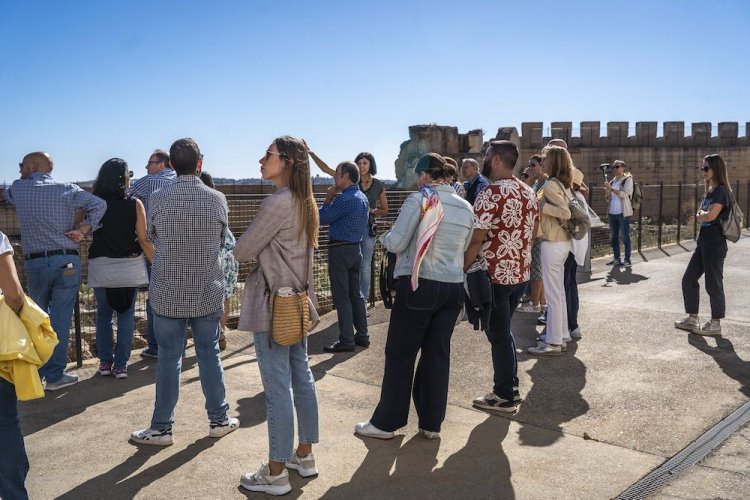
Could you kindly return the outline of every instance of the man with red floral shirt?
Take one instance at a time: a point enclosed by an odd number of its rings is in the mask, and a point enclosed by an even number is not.
[[[510,328],[512,316],[530,278],[531,250],[532,242],[537,230],[539,214],[536,194],[512,173],[519,154],[517,146],[509,141],[491,141],[484,158],[482,174],[492,182],[478,197],[474,205],[475,221],[471,244],[465,254],[465,269],[475,261],[480,249],[487,264],[493,291],[493,306],[486,335],[491,344],[494,373],[494,390],[485,396],[474,399],[474,406],[483,409],[508,413],[513,413],[521,399],[518,389],[517,365],[515,344]]]

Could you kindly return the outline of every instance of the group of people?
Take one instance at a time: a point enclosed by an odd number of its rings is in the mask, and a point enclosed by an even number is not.
[[[218,439],[239,428],[239,419],[229,416],[219,344],[228,293],[233,293],[237,262],[258,262],[246,279],[238,328],[252,333],[267,405],[269,454],[258,470],[241,476],[242,488],[278,495],[291,491],[288,468],[307,478],[318,473],[312,446],[319,442],[318,402],[314,378],[309,366],[306,340],[283,347],[272,340],[269,295],[285,287],[309,293],[311,321],[318,320],[312,269],[320,224],[329,224],[328,270],[339,321],[339,340],[324,350],[335,353],[369,346],[365,297],[370,288],[369,272],[362,272],[377,236],[376,218],[388,213],[384,185],[374,177],[377,164],[368,152],[330,168],[299,139],[285,135],[274,140],[259,161],[263,179],[273,182],[276,191],[264,199],[256,216],[236,242],[228,227],[227,201],[202,171],[203,157],[194,139],[176,140],[168,152],[156,150],[149,159],[146,176],[131,185],[126,161],[114,158],[102,164],[92,193],[51,178],[53,163],[48,153],[30,153],[19,166],[22,177],[3,193],[7,202],[17,207],[30,297],[48,312],[60,341],[50,361],[39,370],[51,392],[78,382],[75,375],[65,373],[68,329],[81,275],[78,245],[86,234],[93,232],[90,260],[98,259],[108,284],[94,289],[97,306],[97,336],[101,375],[126,376],[132,338],[132,313],[139,278],[149,284],[149,345],[141,355],[157,358],[156,395],[150,426],[130,434],[133,443],[170,446],[188,325],[192,332],[209,423],[208,436]],[[407,423],[410,399],[414,400],[422,436],[437,439],[446,413],[452,331],[466,301],[466,273],[481,281],[490,294],[490,308],[485,332],[490,344],[493,369],[493,389],[472,402],[480,409],[512,414],[522,401],[511,320],[531,282],[531,295],[539,297],[539,275],[547,305],[546,328],[528,353],[541,356],[560,355],[569,339],[581,336],[576,320],[578,305],[575,270],[588,243],[573,239],[562,224],[572,216],[568,204],[574,197],[585,204],[586,187],[563,142],[554,140],[528,162],[533,187],[513,174],[520,151],[511,141],[490,141],[480,170],[476,160],[463,160],[460,171],[466,182],[457,183],[457,163],[433,152],[420,157],[414,167],[419,190],[407,197],[392,228],[378,237],[385,249],[396,254],[396,295],[388,329],[381,396],[369,420],[355,424],[355,434],[386,440]],[[731,202],[725,164],[717,154],[704,158],[705,199],[698,216],[702,226],[697,248],[683,281],[686,311],[691,315],[675,326],[695,333],[717,334],[724,311],[721,271],[727,245],[716,228]],[[1,497],[24,498],[23,482],[28,466],[18,423],[12,386],[0,379],[2,432],[14,437],[0,462]],[[0,265],[11,268],[0,284],[9,306],[20,309],[22,292],[12,262],[12,249],[3,234]],[[335,180],[320,208],[313,197],[309,157]],[[702,328],[698,321],[697,278],[706,272],[713,318]],[[620,199],[624,217],[628,192],[623,176],[607,190]],[[118,345],[112,348],[112,321],[118,315]],[[131,282],[118,281],[125,269]]]

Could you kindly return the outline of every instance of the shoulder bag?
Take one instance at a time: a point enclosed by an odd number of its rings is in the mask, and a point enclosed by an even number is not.
[[[314,327],[310,319],[309,300],[308,302],[310,247],[308,243],[305,262],[306,272],[304,290],[297,292],[290,287],[283,287],[269,294],[269,309],[271,313],[271,337],[273,341],[282,346],[294,345],[302,341],[307,333]]]

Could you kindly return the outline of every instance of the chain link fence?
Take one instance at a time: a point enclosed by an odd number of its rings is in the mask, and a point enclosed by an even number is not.
[[[697,238],[698,228],[695,217],[703,192],[703,184],[682,184],[672,185],[660,184],[643,187],[644,197],[642,206],[631,222],[631,237],[634,251]],[[86,286],[88,251],[91,241],[90,237],[83,241],[80,248],[82,279],[69,346],[69,359],[74,359],[80,364],[82,360],[96,356],[95,316],[96,306],[92,289]],[[238,239],[256,215],[262,200],[270,194],[226,194],[229,207],[229,227]],[[313,278],[321,314],[333,309],[327,269],[328,226],[320,228],[319,247],[314,253]],[[0,204],[0,230],[6,234],[14,247],[16,266],[24,289],[26,281],[18,220],[14,208],[6,204]],[[147,289],[140,290],[136,299],[134,349],[145,347]],[[385,232],[394,224],[400,207],[410,191],[387,191],[389,210],[387,216],[378,218],[378,234]],[[244,283],[249,270],[249,264],[241,264],[237,290],[230,302],[228,327],[236,327],[239,316]],[[611,252],[609,230],[606,226],[592,229],[592,258],[603,256]],[[607,207],[602,186],[590,185],[590,204],[605,223],[607,222]],[[378,264],[383,251],[379,242],[375,251],[369,301],[370,305],[380,299],[379,293]],[[732,188],[745,214],[750,213],[750,181],[742,186],[738,181]],[[325,194],[315,193],[317,204],[322,204]]]

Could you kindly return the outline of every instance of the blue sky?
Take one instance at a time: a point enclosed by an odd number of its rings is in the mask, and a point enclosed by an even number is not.
[[[394,162],[410,125],[428,123],[457,126],[461,132],[483,127],[487,139],[501,126],[519,126],[524,121],[573,121],[576,128],[582,120],[615,121],[739,121],[743,130],[750,117],[746,50],[750,43],[750,1],[579,1],[564,2],[444,1],[261,1],[171,2],[130,0],[126,2],[0,0],[0,182],[16,179],[21,156],[33,150],[48,150],[55,161],[55,177],[62,180],[93,180],[100,165],[110,157],[123,157],[139,177],[153,148],[167,148],[175,138],[195,137],[205,156],[204,168],[219,177],[259,177],[258,161],[273,138],[284,133],[302,137],[328,163],[351,159],[361,150],[374,153],[382,178],[394,178]]]

